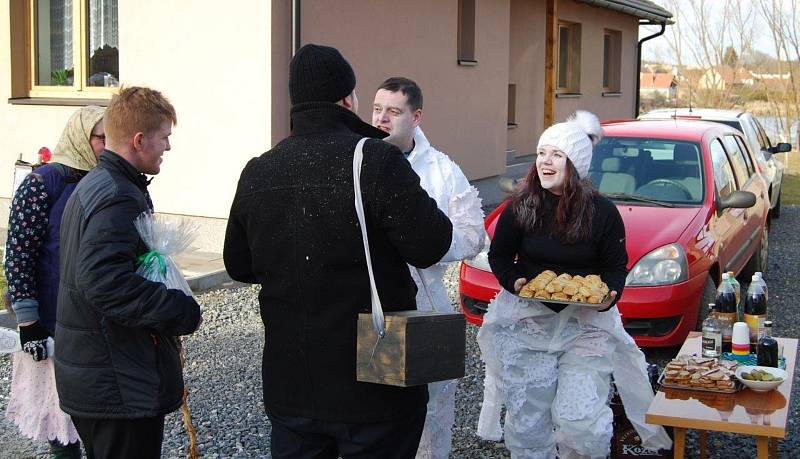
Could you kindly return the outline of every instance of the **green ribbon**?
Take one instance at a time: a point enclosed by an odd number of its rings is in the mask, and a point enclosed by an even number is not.
[[[150,269],[154,262],[157,262],[159,270],[162,276],[166,276],[166,264],[163,256],[157,251],[152,250],[138,257],[138,261],[139,265],[143,265],[149,269]]]

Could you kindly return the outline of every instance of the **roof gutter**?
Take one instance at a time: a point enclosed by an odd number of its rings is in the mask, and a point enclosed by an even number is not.
[[[637,64],[635,82],[636,80],[635,97],[634,117],[638,118],[640,107],[641,65],[642,46],[644,42],[660,36],[664,34],[666,25],[666,22],[661,22],[657,24],[661,26],[660,31],[659,31],[652,35],[643,38],[638,41],[637,48],[637,55],[636,62]],[[639,25],[655,25],[653,22],[647,21],[640,21]]]
[[[655,6],[649,6],[640,2],[635,3],[630,0],[577,0],[583,3],[609,9],[627,14],[656,23],[666,23],[670,24],[674,23],[671,19],[672,15],[667,11]]]

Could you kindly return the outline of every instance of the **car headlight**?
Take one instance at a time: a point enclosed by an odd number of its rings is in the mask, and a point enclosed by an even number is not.
[[[669,244],[654,250],[643,257],[633,266],[626,279],[626,286],[652,286],[672,284],[688,280],[688,265],[685,253],[682,247],[678,244]]]
[[[486,235],[483,248],[473,259],[465,259],[464,263],[471,267],[485,271],[491,272],[491,268],[489,264],[488,258],[488,254],[489,248],[491,244],[491,239]]]

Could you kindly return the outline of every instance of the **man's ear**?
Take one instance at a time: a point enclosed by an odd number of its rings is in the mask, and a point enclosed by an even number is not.
[[[136,132],[132,139],[132,146],[135,151],[138,151],[142,149],[143,142],[144,138],[144,133],[142,132]]]
[[[345,108],[352,111],[353,109],[353,101],[352,94],[341,99],[340,104]]]
[[[423,116],[423,112],[421,108],[415,111],[413,115],[412,122],[414,127],[418,127],[421,123]]]

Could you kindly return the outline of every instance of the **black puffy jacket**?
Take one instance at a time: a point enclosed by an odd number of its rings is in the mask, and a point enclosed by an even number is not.
[[[132,222],[138,215],[151,209],[145,177],[123,158],[106,149],[97,166],[79,183],[66,204],[60,234],[60,280],[56,329],[55,375],[61,408],[70,415],[91,418],[138,418],[158,416],[176,410],[181,404],[183,385],[176,336],[190,333],[197,328],[200,318],[199,306],[193,298],[178,290],[168,290],[164,284],[147,280],[135,273],[137,258],[147,250]]]
[[[352,159],[355,146],[361,137],[382,137],[386,134],[361,121],[356,115],[333,103],[306,103],[292,107],[292,134],[266,153],[250,161],[242,173],[232,206],[225,240],[224,261],[231,278],[261,285],[259,301],[265,328],[265,343],[262,372],[265,408],[271,413],[338,422],[374,422],[398,419],[426,408],[427,386],[405,388],[356,382],[356,328],[358,312],[370,309],[370,290],[362,238],[354,206]],[[361,182],[372,259],[378,291],[385,310],[415,310],[416,289],[407,264],[425,268],[440,260],[451,244],[452,224],[418,183],[419,179],[398,148],[375,138],[365,143]]]

